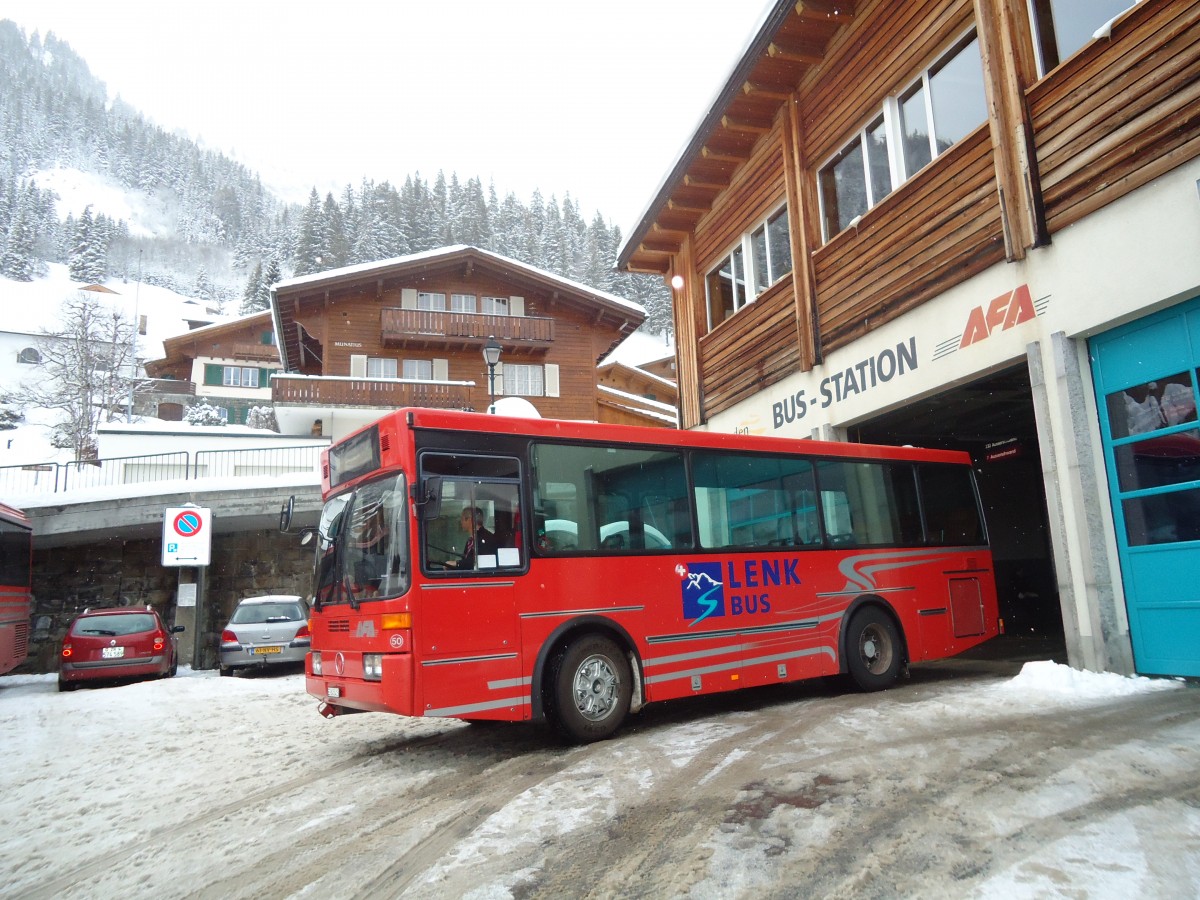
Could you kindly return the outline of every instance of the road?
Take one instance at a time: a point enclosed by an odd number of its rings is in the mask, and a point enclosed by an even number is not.
[[[0,846],[1,895],[26,898],[111,897],[593,897],[1196,896],[1200,876],[1200,693],[1188,687],[1082,704],[1016,696],[1003,688],[1021,661],[977,658],[918,667],[898,687],[880,694],[845,693],[834,683],[778,687],[648,707],[611,741],[567,748],[539,728],[365,715],[321,721],[306,698],[290,696],[300,676],[235,679],[234,689],[282,708],[267,728],[247,724],[245,704],[191,712],[174,709],[168,726],[143,713],[151,728],[170,727],[170,742],[145,739],[148,759],[123,761],[149,769],[145,778],[116,779],[109,790],[75,801],[66,768],[52,768],[45,784],[13,783],[18,797],[43,790],[63,818],[79,802],[112,806],[111,817],[91,808],[66,828],[36,801],[28,801],[24,837],[39,846],[31,856],[9,835]],[[158,684],[78,692],[70,698],[169,688],[189,680],[212,692],[232,681],[198,676]],[[74,769],[93,785],[96,747]],[[109,750],[137,747],[137,734],[123,733]]]

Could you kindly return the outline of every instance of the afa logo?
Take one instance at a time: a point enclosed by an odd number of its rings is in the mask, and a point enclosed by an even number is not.
[[[689,567],[679,563],[675,570],[681,579],[681,587],[684,618],[690,620],[689,627],[711,616],[723,617],[726,613],[721,563],[716,562],[708,563],[692,563]]]

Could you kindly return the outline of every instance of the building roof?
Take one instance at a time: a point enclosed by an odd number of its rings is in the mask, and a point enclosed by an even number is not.
[[[621,270],[665,274],[670,270],[671,258],[702,216],[709,212],[716,197],[730,185],[739,167],[748,160],[760,136],[770,130],[777,114],[810,68],[821,63],[835,33],[854,19],[856,0],[778,0],[765,11],[763,21],[728,78],[618,253],[617,268]]]

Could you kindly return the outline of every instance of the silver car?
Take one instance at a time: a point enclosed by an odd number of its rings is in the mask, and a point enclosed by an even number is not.
[[[301,597],[293,595],[268,595],[243,599],[238,605],[221,635],[219,669],[222,676],[231,675],[235,669],[290,663],[303,663],[311,642],[307,619],[309,607]]]

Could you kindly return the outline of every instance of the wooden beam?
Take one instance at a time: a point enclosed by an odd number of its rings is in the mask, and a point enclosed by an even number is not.
[[[781,61],[797,63],[807,65],[813,65],[821,63],[824,58],[822,53],[811,48],[791,47],[785,47],[777,43],[772,42],[768,47],[768,56]]]
[[[670,254],[678,252],[681,242],[677,241],[657,240],[647,238],[642,240],[638,246],[640,251],[651,253],[661,253]]]
[[[711,207],[708,205],[702,205],[688,204],[671,199],[668,202],[668,209],[679,212],[688,213],[693,213],[698,215],[702,215],[708,212]]]
[[[742,93],[755,99],[762,99],[783,102],[790,98],[792,92],[772,85],[747,81],[742,84]]]
[[[741,133],[760,135],[768,133],[771,127],[769,123],[765,124],[750,121],[743,119],[737,119],[726,115],[722,116],[721,123],[724,128],[730,131]]]
[[[745,151],[719,151],[706,146],[701,149],[701,155],[704,159],[715,162],[721,162],[740,163],[749,158],[750,154],[749,150]]]
[[[684,187],[707,191],[718,192],[722,191],[729,186],[729,180],[717,181],[702,179],[692,175],[685,175],[683,181]]]
[[[795,13],[802,18],[825,21],[851,22],[855,16],[853,4],[844,0],[800,0],[795,5]]]

